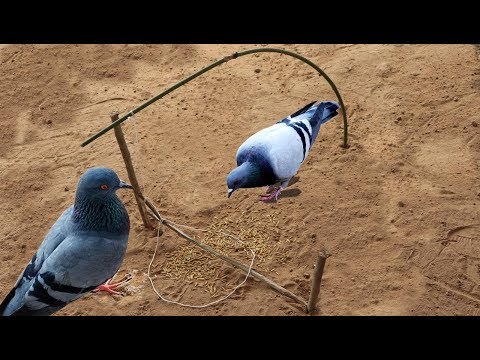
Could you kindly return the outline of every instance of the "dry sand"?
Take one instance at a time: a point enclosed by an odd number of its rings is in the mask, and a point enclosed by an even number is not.
[[[263,204],[256,199],[265,189],[243,189],[226,199],[226,175],[235,165],[236,148],[249,136],[314,100],[336,100],[333,90],[311,68],[298,60],[279,54],[250,55],[224,64],[182,87],[135,116],[123,126],[143,189],[166,217],[180,224],[211,229],[210,233],[188,232],[247,264],[251,258],[239,242],[213,234],[213,228],[240,235],[258,253],[254,268],[301,297],[308,298],[312,269],[321,245],[333,255],[327,260],[319,304],[323,315],[476,315],[480,313],[480,187],[480,68],[479,49],[472,45],[357,45],[270,45],[298,52],[323,68],[335,82],[344,98],[350,122],[350,149],[342,150],[342,116],[324,125],[315,145],[298,173],[299,180],[283,193],[276,204]],[[114,168],[123,179],[128,178],[112,131],[82,149],[80,143],[108,123],[111,110],[126,112],[195,71],[228,54],[261,45],[196,45],[13,45],[1,48],[0,215],[0,299],[6,295],[57,217],[72,203],[78,177],[88,167],[102,165]],[[90,294],[63,309],[57,315],[303,315],[302,307],[251,278],[228,299],[207,308],[190,308],[164,302],[155,295],[145,274],[156,244],[155,232],[144,230],[132,193],[120,190],[119,195],[126,203],[132,223],[128,251],[120,272],[134,274],[126,296],[114,297],[104,294]],[[244,279],[244,273],[208,256],[165,228],[152,267],[155,286],[166,298],[199,306],[220,298]]]

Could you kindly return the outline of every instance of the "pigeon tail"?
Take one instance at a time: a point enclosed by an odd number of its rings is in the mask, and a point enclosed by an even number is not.
[[[16,288],[13,288],[7,295],[3,301],[0,305],[0,315],[3,315],[7,307],[10,302],[14,297],[15,296]]]

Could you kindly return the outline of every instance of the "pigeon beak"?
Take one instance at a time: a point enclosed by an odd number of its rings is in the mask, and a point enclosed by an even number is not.
[[[227,196],[228,199],[232,194],[234,191],[234,189],[228,189]]]
[[[133,189],[133,187],[129,184],[122,180],[120,180],[119,187],[120,188],[126,188]]]

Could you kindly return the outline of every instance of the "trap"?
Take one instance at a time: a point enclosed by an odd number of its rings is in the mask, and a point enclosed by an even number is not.
[[[301,55],[283,49],[271,48],[257,48],[234,53],[214,62],[177,83],[120,117],[118,113],[111,113],[111,124],[110,124],[83,142],[80,146],[84,147],[109,131],[113,129],[123,157],[131,185],[133,185],[136,202],[145,228],[154,229],[147,216],[147,209],[151,211],[151,216],[158,222],[157,233],[157,244],[148,268],[148,276],[154,291],[163,301],[184,305],[172,300],[165,299],[155,288],[151,275],[151,270],[158,246],[159,238],[162,232],[160,225],[166,226],[180,236],[186,239],[208,254],[204,260],[208,261],[213,258],[218,258],[246,273],[245,279],[232,289],[228,289],[228,295],[204,305],[186,305],[186,306],[198,308],[212,305],[226,299],[237,289],[244,284],[250,276],[263,282],[276,291],[302,305],[307,313],[313,313],[316,309],[320,288],[325,262],[329,255],[323,247],[320,251],[312,279],[312,285],[308,301],[296,295],[253,269],[255,257],[262,253],[260,247],[256,247],[257,252],[245,247],[244,250],[251,253],[251,260],[248,266],[238,261],[224,253],[215,249],[212,245],[217,245],[226,237],[235,238],[237,246],[242,241],[240,236],[249,236],[253,234],[240,232],[238,237],[224,231],[220,224],[212,224],[208,229],[197,229],[186,226],[179,225],[161,216],[153,202],[142,194],[135,172],[130,154],[120,124],[163,97],[208,71],[220,65],[243,56],[258,53],[278,53],[295,58],[307,64],[318,72],[328,83],[336,95],[342,111],[343,119],[343,148],[348,148],[348,127],[347,116],[342,98],[336,86],[326,73],[315,64]],[[183,227],[195,231],[202,231],[207,234],[210,244],[200,242],[181,229]],[[173,277],[180,276],[173,269],[163,269],[164,273]],[[199,259],[200,252],[191,253],[192,258],[187,260]],[[216,289],[212,285],[208,290],[215,295]],[[256,233],[252,237],[267,236],[269,235]],[[212,276],[208,269],[203,268],[207,275]],[[233,224],[224,223],[228,226]]]

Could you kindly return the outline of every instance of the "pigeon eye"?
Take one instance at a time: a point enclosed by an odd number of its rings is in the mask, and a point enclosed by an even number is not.
[[[103,190],[107,190],[108,189],[108,185],[104,184],[102,184],[101,186],[100,184],[100,189]]]

